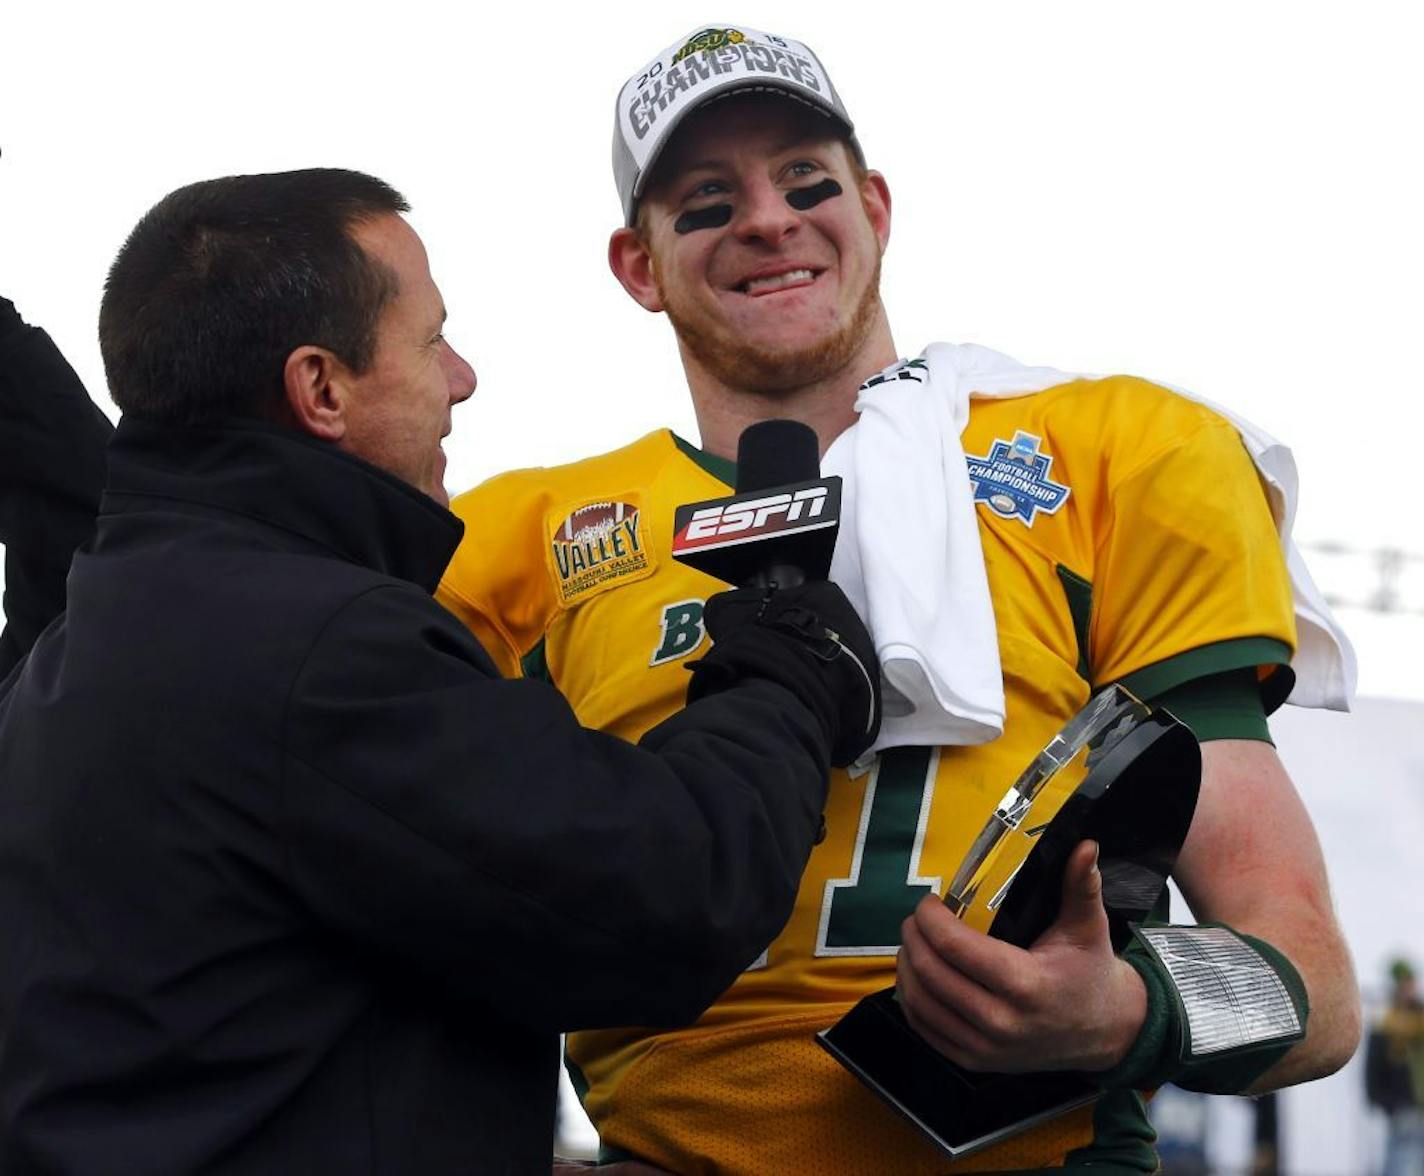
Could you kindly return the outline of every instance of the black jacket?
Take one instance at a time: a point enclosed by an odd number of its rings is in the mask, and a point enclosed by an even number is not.
[[[105,474],[104,451],[113,427],[87,396],[78,377],[43,330],[24,325],[10,302],[0,296],[0,543],[5,549],[4,629],[0,629],[0,682],[63,604],[65,579],[73,552],[91,533]]]
[[[501,681],[476,641],[428,595],[460,537],[460,523],[419,492],[329,447],[259,423],[174,431],[128,420],[118,428],[97,535],[73,562],[67,615],[46,630],[0,692],[0,1173],[281,1174],[547,1172],[554,1119],[556,1032],[579,1027],[691,1020],[784,924],[818,823],[827,772],[825,740],[811,714],[782,687],[755,680],[707,699],[649,732],[639,748],[581,728],[557,692],[537,681]]]

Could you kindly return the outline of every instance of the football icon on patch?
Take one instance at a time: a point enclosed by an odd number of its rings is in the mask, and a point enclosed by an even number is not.
[[[568,515],[559,531],[555,537],[566,542],[585,542],[607,534],[626,519],[633,519],[637,510],[635,506],[620,502],[601,502],[584,505]]]
[[[566,505],[548,516],[552,564],[562,603],[567,605],[588,594],[634,577],[639,578],[651,572],[652,566],[638,505],[624,501],[595,501],[570,509]]]

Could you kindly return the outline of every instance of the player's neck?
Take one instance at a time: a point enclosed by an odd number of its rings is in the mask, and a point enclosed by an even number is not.
[[[750,425],[768,419],[794,419],[811,427],[817,434],[821,453],[858,418],[854,406],[858,389],[864,381],[899,358],[883,311],[880,321],[851,361],[828,377],[799,387],[770,392],[727,385],[703,367],[683,348],[683,360],[704,451],[734,461],[741,433]]]

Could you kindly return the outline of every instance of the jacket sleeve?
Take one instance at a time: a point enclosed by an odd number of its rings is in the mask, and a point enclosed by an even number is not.
[[[106,445],[113,426],[89,399],[79,378],[44,331],[22,324],[9,303],[0,298],[0,543],[5,549],[4,629],[0,634],[0,680],[23,657],[45,626],[65,608],[65,580],[73,552],[92,532],[105,477]]]
[[[414,590],[382,587],[357,599],[327,626],[294,686],[286,728],[285,830],[293,885],[320,921],[348,939],[534,1027],[554,1030],[691,1021],[784,926],[819,822],[826,787],[828,751],[811,712],[781,686],[756,679],[699,702],[648,732],[638,746],[581,727],[558,691],[536,680],[505,681],[456,620]]]

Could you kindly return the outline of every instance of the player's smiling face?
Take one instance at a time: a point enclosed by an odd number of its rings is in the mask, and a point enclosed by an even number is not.
[[[645,275],[628,266],[629,232],[616,233],[611,252],[615,271],[642,305],[667,311],[688,356],[730,386],[769,391],[802,386],[854,362],[881,316],[878,292],[879,261],[889,231],[889,198],[882,177],[857,169],[849,148],[824,117],[792,101],[767,94],[718,101],[691,116],[665,154],[642,204],[640,244],[646,252]]]

